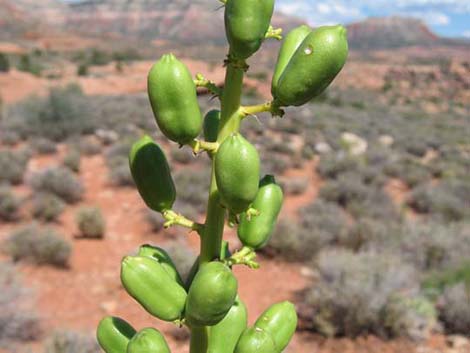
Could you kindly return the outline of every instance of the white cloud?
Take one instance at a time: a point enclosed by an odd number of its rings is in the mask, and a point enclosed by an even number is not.
[[[433,26],[437,25],[438,26],[444,26],[450,24],[450,17],[445,14],[441,12],[433,11],[410,11],[412,12],[407,12],[397,13],[400,15],[405,16],[409,16],[421,19],[429,25]]]
[[[467,30],[463,32],[462,35],[464,37],[470,39],[470,30]]]

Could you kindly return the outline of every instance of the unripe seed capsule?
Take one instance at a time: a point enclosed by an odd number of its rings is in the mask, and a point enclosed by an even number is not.
[[[159,262],[151,258],[138,256],[134,257],[129,256],[122,259],[121,272],[121,280],[123,285],[129,294],[145,308],[149,313],[162,320],[167,321],[174,321],[180,319],[184,310],[187,294],[183,287],[176,282],[165,270]]]
[[[204,137],[205,141],[210,142],[216,142],[217,140],[219,128],[220,120],[220,111],[218,110],[210,110],[206,115],[204,119],[203,129]]]
[[[109,316],[102,319],[99,324],[97,330],[97,340],[102,349],[107,353],[126,353],[129,341],[133,338],[136,333],[135,329],[128,323],[121,318]]]
[[[214,326],[209,327],[209,339],[207,353],[233,353],[236,345],[241,335],[247,326],[247,310],[245,305],[238,297],[235,302],[223,320]]]
[[[256,321],[254,326],[270,333],[279,352],[282,352],[287,346],[295,333],[297,325],[297,314],[294,305],[288,301],[284,301],[271,306],[264,312],[261,315]]]
[[[264,40],[270,24],[274,8],[274,0],[227,0],[225,6],[225,22],[226,34],[230,47],[230,54],[233,58],[240,59],[246,59],[256,52],[260,47]]]
[[[311,28],[305,25],[302,25],[292,30],[291,30],[283,40],[278,56],[276,65],[272,80],[272,86],[271,91],[274,96],[277,88],[278,81],[287,65],[298,48],[302,43],[307,36],[312,32]]]
[[[260,167],[260,162],[258,153],[255,147],[239,134],[233,134],[225,139],[219,148],[215,158],[215,175],[217,184],[223,204],[233,213],[238,214],[246,210],[254,200],[258,191]]]
[[[176,191],[167,160],[164,153],[158,144],[157,144],[148,136],[144,136],[132,146],[129,157],[130,170],[139,192],[148,207],[158,212],[162,212],[171,209],[176,197]]]
[[[274,176],[267,175],[260,181],[258,193],[252,205],[253,208],[259,211],[259,215],[248,219],[247,214],[242,214],[240,218],[240,223],[238,229],[238,236],[244,246],[248,246],[254,249],[258,249],[266,245],[270,238],[272,232],[277,220],[277,218],[282,207],[283,197],[283,193],[281,188],[275,181]]]
[[[315,30],[306,37],[294,54],[285,68],[277,83],[277,87],[273,93],[276,104],[283,106],[299,106],[305,104],[313,98],[319,95],[326,89],[341,70],[345,63],[348,54],[347,31],[343,26],[324,26]]]
[[[145,328],[137,333],[131,340],[128,346],[127,353],[171,353],[167,343],[165,339],[161,333],[157,330],[152,328]]]
[[[237,280],[229,268],[220,262],[211,262],[202,265],[196,275],[190,287],[186,303],[185,317],[190,326],[212,326],[220,322],[228,313],[235,301],[238,288]]]
[[[253,327],[245,330],[241,336],[239,340],[235,349],[234,353],[281,353],[276,347],[271,334],[259,328]]]
[[[158,125],[165,136],[174,141],[181,144],[185,144],[196,138],[200,133],[202,126],[202,115],[198,104],[196,86],[190,72],[187,67],[172,54],[165,54],[152,68],[148,76],[148,93],[155,118]]]
[[[177,270],[175,265],[170,256],[164,249],[146,244],[139,248],[138,256],[149,257],[159,262],[165,270],[170,276],[173,279],[179,284],[183,286],[183,282],[181,276]]]

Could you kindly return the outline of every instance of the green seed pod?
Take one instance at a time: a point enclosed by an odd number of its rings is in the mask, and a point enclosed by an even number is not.
[[[135,329],[128,323],[121,318],[109,316],[102,319],[99,324],[97,330],[97,340],[102,349],[107,353],[126,353],[129,341],[133,338],[136,333]]]
[[[217,140],[219,128],[220,118],[220,111],[218,110],[210,110],[206,115],[204,119],[203,130],[204,137],[205,141],[210,142],[216,142]]]
[[[308,35],[296,51],[287,65],[277,83],[277,87],[273,95],[276,103],[282,106],[299,106],[305,104],[313,98],[319,95],[326,89],[341,70],[345,63],[348,54],[347,31],[343,26],[325,26],[317,29]]]
[[[127,353],[171,353],[167,343],[165,339],[161,333],[157,330],[153,328],[145,328],[137,333],[131,340],[128,346]]]
[[[239,134],[234,134],[226,138],[226,139],[221,145],[215,157],[215,175],[217,184],[223,204],[230,209],[233,213],[238,214],[246,210],[254,200],[258,191],[259,176],[260,170],[260,162],[258,153],[254,146]]]
[[[129,157],[130,170],[139,192],[148,207],[155,211],[160,212],[171,209],[176,197],[176,191],[167,160],[164,153],[158,144],[157,144],[148,136],[144,136],[132,146]]]
[[[127,256],[122,260],[121,271],[121,281],[127,292],[151,314],[160,319],[166,321],[174,321],[180,319],[184,310],[185,303],[187,295],[183,287],[174,281],[159,262],[148,257],[135,256],[137,257]]]
[[[230,47],[230,54],[233,58],[240,59],[246,59],[256,52],[261,46],[264,40],[270,24],[274,8],[274,0],[227,0],[225,6],[225,22],[226,34]]]
[[[294,305],[288,301],[284,301],[270,306],[257,320],[254,326],[270,333],[279,352],[281,352],[285,349],[295,333],[297,325],[297,314]]]
[[[191,267],[185,283],[185,289],[188,291],[199,269],[199,256],[198,256]],[[221,261],[222,260],[228,258],[232,255],[229,248],[229,244],[227,241],[223,241],[222,244],[220,256]]]
[[[173,279],[179,284],[183,287],[183,282],[181,276],[177,270],[175,265],[170,256],[164,249],[146,244],[139,248],[138,256],[149,257],[158,261],[169,275]]]
[[[279,79],[284,71],[295,52],[302,43],[309,33],[313,32],[311,28],[305,25],[302,25],[292,30],[291,30],[283,40],[278,56],[272,80],[272,84],[271,91],[274,96],[277,88],[277,84]]]
[[[280,211],[282,207],[283,197],[283,193],[281,188],[275,181],[274,177],[270,175],[267,175],[260,181],[258,193],[252,205],[252,207],[259,211],[260,215],[251,217],[250,221],[245,214],[241,214],[238,230],[238,236],[244,246],[248,246],[254,249],[258,249],[264,246],[269,240],[273,229],[275,225]]]
[[[165,136],[174,141],[181,144],[185,144],[194,139],[199,135],[202,127],[202,115],[198,104],[196,88],[194,81],[187,67],[172,54],[167,54],[154,64],[148,76],[148,92],[150,101],[157,124]]]
[[[201,266],[192,283],[187,297],[185,314],[187,322],[191,326],[212,326],[220,322],[226,315],[234,303],[237,294],[238,284],[236,279],[229,268],[220,262],[210,262]]]
[[[238,298],[237,299],[223,320],[214,326],[209,327],[209,340],[207,353],[233,353],[236,345],[241,335],[247,326],[247,309],[244,303]]]
[[[277,353],[282,352],[276,348],[276,347],[272,337],[269,333],[259,328],[253,327],[245,330],[241,336],[236,346],[234,353]]]

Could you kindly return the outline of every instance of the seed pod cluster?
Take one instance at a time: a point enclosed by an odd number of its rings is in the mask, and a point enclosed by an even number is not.
[[[165,228],[175,225],[180,225],[199,233],[202,250],[188,274],[183,279],[169,254],[163,248],[146,244],[140,247],[135,256],[125,256],[121,263],[121,282],[128,294],[150,314],[159,319],[188,327],[191,331],[190,352],[203,353],[283,353],[294,334],[298,323],[294,305],[287,301],[274,304],[265,310],[251,327],[247,327],[248,312],[238,293],[238,282],[232,270],[234,265],[246,265],[253,269],[259,267],[255,260],[255,251],[268,243],[282,207],[284,193],[271,174],[260,179],[260,158],[257,150],[239,131],[244,117],[269,110],[273,115],[281,113],[281,107],[302,105],[322,93],[334,79],[345,63],[348,53],[346,30],[340,26],[325,26],[314,30],[307,26],[299,26],[288,33],[281,46],[271,84],[272,102],[246,107],[240,105],[244,70],[249,69],[245,60],[258,51],[266,38],[278,35],[270,26],[274,7],[274,0],[224,0],[225,8],[224,20],[229,47],[225,88],[215,90],[212,82],[199,75],[193,80],[189,68],[172,54],[163,55],[151,68],[147,82],[149,100],[157,125],[165,137],[182,146],[189,145],[196,156],[202,151],[208,151],[212,166],[211,186],[208,199],[208,214],[204,223],[196,223],[173,210],[176,199],[176,190],[164,149],[147,134],[134,143],[129,154],[129,167],[138,192],[145,203],[151,209],[161,213],[165,220]],[[105,353],[170,353],[170,349],[162,334],[154,328],[144,328],[137,331],[127,322],[119,318],[108,316],[100,322],[97,329],[97,339]],[[197,97],[196,85],[204,86],[221,98],[221,108],[208,111],[203,120]],[[237,235],[244,247],[232,255],[227,242],[222,241],[225,221],[237,228]]]

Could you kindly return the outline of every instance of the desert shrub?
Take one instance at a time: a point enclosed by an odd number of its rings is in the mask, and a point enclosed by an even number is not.
[[[57,220],[64,210],[65,205],[61,198],[52,193],[44,192],[38,192],[33,196],[31,208],[31,213],[34,218],[48,222],[52,222]]]
[[[82,63],[77,66],[77,75],[80,76],[87,76],[89,72],[89,65],[85,63]]]
[[[384,170],[387,175],[393,177],[398,178],[402,180],[411,187],[414,187],[420,184],[428,182],[431,178],[431,173],[427,167],[419,162],[415,160],[409,158],[405,158],[400,161],[387,165]]]
[[[428,148],[427,144],[423,141],[415,139],[412,139],[408,140],[405,146],[404,145],[406,152],[417,157],[423,157],[426,153]]]
[[[329,250],[321,253],[316,264],[319,276],[314,286],[306,293],[305,302],[314,312],[312,325],[313,329],[325,335],[332,336],[350,336],[354,337],[363,334],[371,333],[386,337],[405,335],[414,336],[416,329],[423,328],[422,321],[434,321],[432,306],[426,303],[426,310],[413,302],[419,301],[416,273],[412,267],[403,263],[401,259],[391,255],[368,252],[355,254],[345,250]]]
[[[19,199],[15,195],[9,187],[0,185],[0,220],[7,221],[13,221],[17,220],[19,216],[18,214],[21,203]]]
[[[353,157],[346,154],[337,154],[331,153],[325,155],[321,157],[319,162],[316,168],[319,175],[323,177],[323,178],[334,179],[338,177],[342,173],[356,171],[359,167],[360,162],[357,157]]]
[[[69,242],[65,240],[63,236],[48,228],[39,228],[37,225],[33,224],[21,228],[15,231],[7,238],[5,246],[6,253],[11,256],[14,261],[18,261],[23,260],[32,262],[38,264],[46,264],[61,267],[66,267],[71,253],[71,246]]]
[[[96,137],[92,136],[88,137],[86,137],[81,139],[79,144],[81,153],[87,156],[92,156],[101,153],[102,147],[101,143],[100,142]]]
[[[112,184],[119,186],[133,186],[134,182],[129,167],[128,155],[130,150],[132,146],[132,141],[130,140],[120,141],[112,145],[106,153],[105,155],[106,161],[107,166],[109,170],[109,177]]]
[[[460,283],[453,286],[446,288],[442,296],[439,308],[440,318],[444,325],[448,333],[452,333],[468,335],[470,331],[470,288],[468,283]]]
[[[446,221],[460,221],[470,216],[470,209],[468,203],[470,199],[470,186],[465,181],[451,180],[446,180],[437,185],[427,184],[416,187],[412,192],[408,200],[408,204],[418,212],[430,214],[441,217]]]
[[[41,65],[39,65],[38,61],[37,63],[31,55],[27,54],[22,54],[19,61],[17,67],[18,70],[30,73],[36,76],[40,76],[42,69]]]
[[[54,88],[49,92],[49,96],[45,98],[33,97],[28,98],[14,106],[10,111],[5,120],[6,127],[18,133],[24,138],[31,136],[37,136],[56,141],[61,141],[66,139],[71,136],[92,132],[93,131],[95,122],[92,116],[88,99],[83,93],[80,87],[76,85],[70,85],[63,88]]]
[[[13,131],[0,131],[0,143],[6,145],[10,146],[14,146],[16,144],[21,141],[21,136],[17,133]],[[2,109],[2,103],[0,98],[0,119],[1,121],[2,113],[1,115]]]
[[[0,267],[0,348],[5,348],[13,344],[37,339],[40,333],[38,317],[31,308],[26,307],[27,301],[30,301],[30,293],[21,285],[16,272],[12,266],[3,263]]]
[[[39,154],[44,155],[53,154],[57,152],[57,148],[56,144],[52,141],[48,139],[44,138],[36,138],[38,139],[34,139],[31,143],[31,147],[33,151],[38,153]]]
[[[444,269],[440,271],[436,271],[427,276],[423,281],[422,286],[426,292],[429,296],[434,297],[442,294],[446,288],[456,285],[460,283],[465,283],[466,285],[470,285],[470,262],[465,262],[455,267],[449,267]]]
[[[44,353],[100,353],[101,351],[95,338],[87,336],[71,331],[57,331],[46,341],[45,346]]]
[[[334,202],[346,208],[350,204],[356,202],[360,202],[368,198],[370,190],[360,179],[354,176],[351,179],[350,175],[343,176],[336,180],[332,180],[325,183],[320,190],[320,197],[330,202]]]
[[[190,164],[191,162],[195,160],[190,150],[186,148],[172,148],[170,153],[172,160],[181,164]]]
[[[27,166],[29,158],[29,154],[24,151],[0,150],[0,183],[4,182],[14,184],[18,184],[22,182]]]
[[[207,200],[207,197],[204,191],[209,187],[210,175],[209,177],[210,170],[205,168],[194,170],[190,173],[186,170],[180,170],[174,174],[174,180],[176,188],[178,191],[179,202],[188,204],[195,208],[200,214],[204,211]]]
[[[80,235],[86,238],[103,238],[105,233],[106,226],[105,221],[102,214],[100,209],[95,207],[86,207],[79,210],[76,215],[76,220],[77,226],[80,232]]]
[[[286,194],[295,195],[300,195],[304,193],[307,189],[309,185],[309,182],[307,178],[289,178],[287,179],[282,181],[281,185],[282,185],[283,190]]]
[[[274,252],[288,260],[295,261],[304,261],[309,260],[317,254],[322,248],[336,244],[347,234],[347,221],[341,209],[334,204],[318,200],[312,204],[300,210],[300,221],[288,220],[281,220],[273,233],[272,238],[268,246],[268,251]]]
[[[32,176],[31,181],[31,185],[36,192],[45,192],[54,194],[61,198],[68,203],[74,203],[81,200],[84,192],[84,188],[80,181],[70,170],[63,167],[52,167],[54,168],[49,168]]]
[[[261,157],[262,163],[262,168],[263,174],[279,175],[283,173],[292,166],[288,159],[288,157],[277,154],[276,155],[272,154],[268,157],[266,154],[262,154]]]
[[[167,251],[175,265],[183,280],[186,280],[187,277],[193,264],[196,259],[195,253],[185,244],[181,242],[173,242],[168,244],[163,248]]]
[[[67,153],[64,157],[62,161],[63,166],[67,168],[76,173],[78,173],[80,169],[81,155],[79,149],[75,148],[70,148]]]
[[[0,53],[0,72],[8,72],[10,69],[10,63],[7,55],[3,53]]]
[[[470,252],[470,224],[466,223],[457,223],[448,225],[430,221],[421,223],[419,222],[407,223],[402,230],[402,234],[399,239],[399,246],[398,250],[403,258],[416,267],[423,271],[436,271],[459,266],[464,259],[468,259],[468,255]],[[393,246],[387,244],[383,246]]]
[[[149,225],[152,231],[156,233],[162,230],[165,222],[161,214],[149,209],[145,209],[145,220]]]

